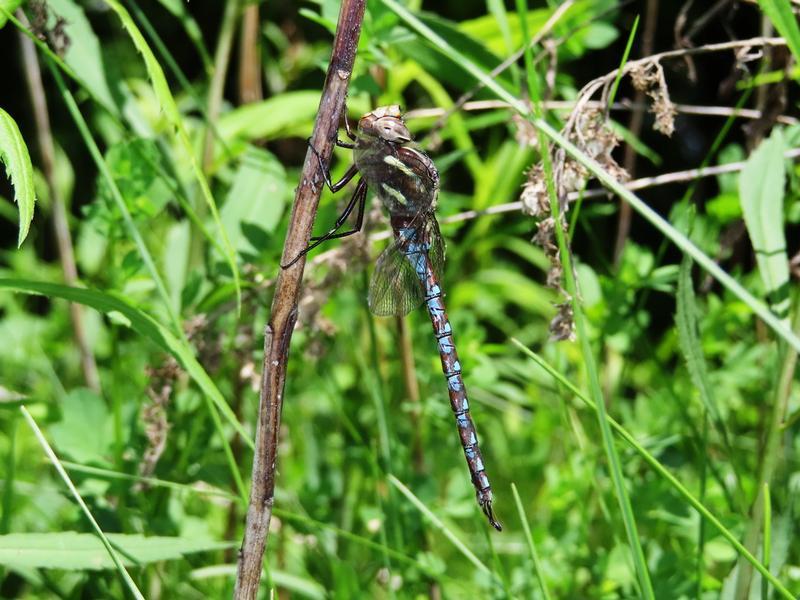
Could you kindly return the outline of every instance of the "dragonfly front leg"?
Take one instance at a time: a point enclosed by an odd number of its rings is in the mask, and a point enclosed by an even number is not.
[[[355,164],[351,165],[339,181],[334,184],[331,179],[329,167],[325,164],[321,156],[314,146],[311,144],[309,139],[308,145],[316,157],[325,182],[329,189],[334,193],[339,191],[355,176],[358,171]],[[337,139],[335,144],[338,146],[349,148],[355,147]]]
[[[280,266],[284,269],[288,268],[309,252],[327,240],[345,237],[360,231],[362,226],[367,192],[367,181],[361,178],[347,206],[337,219],[333,228],[323,235],[310,238],[312,242],[302,251],[288,263]],[[317,158],[325,183],[333,193],[340,191],[358,172],[356,166],[352,165],[338,182],[333,183],[330,177],[330,172],[316,148],[309,143],[310,148]],[[356,224],[354,228],[345,232],[338,232],[357,205],[358,206]],[[337,139],[337,145],[347,145]]]

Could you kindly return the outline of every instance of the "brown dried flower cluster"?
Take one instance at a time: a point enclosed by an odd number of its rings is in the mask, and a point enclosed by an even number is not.
[[[533,241],[543,249],[551,264],[547,277],[547,285],[559,291],[566,301],[558,305],[558,312],[550,324],[551,339],[556,340],[574,339],[574,326],[569,295],[562,285],[563,271],[558,247],[555,237],[555,222],[551,214],[551,206],[543,167],[539,164],[530,169],[520,197],[524,212],[539,219]],[[586,108],[572,115],[565,131],[571,141],[583,152],[597,162],[607,171],[620,181],[630,179],[628,174],[611,155],[619,142],[618,136],[609,128],[604,114],[599,110]],[[568,209],[567,195],[585,188],[590,173],[582,165],[566,155],[563,150],[558,150],[551,155],[557,196],[560,204],[561,226],[563,232],[567,230],[566,213]]]
[[[667,136],[671,136],[674,130],[674,119],[677,111],[670,99],[668,89],[664,75],[663,68],[660,63],[655,61],[642,64],[634,64],[629,72],[633,86],[637,89],[645,93],[652,99],[653,103],[650,110],[655,116],[653,128],[657,131]]]

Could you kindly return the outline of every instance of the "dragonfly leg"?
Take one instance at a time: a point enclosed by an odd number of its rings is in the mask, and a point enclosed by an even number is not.
[[[334,184],[332,181],[330,175],[330,169],[324,162],[320,154],[311,142],[309,137],[308,141],[308,145],[316,157],[325,182],[329,188],[334,194],[340,190],[356,175],[357,171],[355,164],[351,165],[340,180]],[[337,146],[341,142],[337,139]]]
[[[294,264],[302,257],[315,248],[327,240],[345,237],[353,234],[360,230],[363,224],[363,220],[367,190],[367,181],[361,178],[347,206],[337,220],[333,228],[324,235],[312,238],[312,243],[310,244],[288,263],[280,266],[284,269],[288,268]],[[356,205],[358,206],[357,217],[357,221],[354,229],[346,232],[337,232],[347,219]]]
[[[343,117],[345,128],[346,134],[350,140],[355,141],[357,137],[353,134],[348,117],[347,108],[345,104],[343,112]]]
[[[367,184],[365,180],[361,179],[358,184],[349,204],[337,220],[333,228],[323,236],[315,237],[311,238],[312,241],[320,243],[327,240],[343,238],[354,234],[358,232],[362,229],[365,209],[365,203],[367,195]],[[344,232],[338,231],[350,214],[357,201],[356,223],[352,229]]]

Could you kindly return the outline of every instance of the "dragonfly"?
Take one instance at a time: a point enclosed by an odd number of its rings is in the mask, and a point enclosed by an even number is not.
[[[323,235],[312,239],[312,243],[286,267],[323,242],[352,235],[362,228],[367,189],[373,189],[388,214],[395,240],[379,255],[369,286],[368,303],[371,312],[378,316],[404,316],[424,303],[431,320],[459,436],[480,508],[495,529],[503,530],[492,509],[493,495],[479,446],[476,429],[469,411],[469,402],[451,325],[446,312],[441,281],[445,255],[445,246],[435,215],[439,186],[439,174],[433,162],[413,141],[398,104],[377,108],[361,117],[354,133],[345,116],[345,127],[350,143],[337,139],[336,145],[354,150],[354,162],[339,182],[334,183],[318,152],[310,145],[318,160],[327,185],[333,192],[339,191],[356,176],[360,177],[350,201],[331,229]],[[342,231],[343,225],[356,208],[356,222],[353,228]]]

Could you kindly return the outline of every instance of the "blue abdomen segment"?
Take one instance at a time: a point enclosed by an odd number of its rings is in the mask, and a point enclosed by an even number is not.
[[[428,245],[417,240],[415,231],[408,229],[399,229],[396,234],[410,240],[406,246],[405,253],[423,287],[425,302],[437,341],[443,371],[446,379],[451,406],[455,416],[461,443],[475,489],[478,503],[490,522],[496,529],[501,530],[501,526],[494,516],[492,506],[493,499],[490,482],[486,474],[475,427],[469,412],[469,404],[451,326],[447,317],[440,285],[434,272],[428,254]]]

